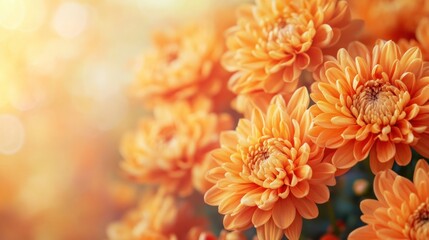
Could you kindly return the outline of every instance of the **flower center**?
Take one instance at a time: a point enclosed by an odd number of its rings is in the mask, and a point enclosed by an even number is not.
[[[312,44],[303,44],[311,41],[315,34],[315,31],[313,23],[307,21],[306,14],[302,13],[293,13],[289,16],[284,17],[282,16],[275,21],[267,25],[264,30],[266,35],[268,38],[268,50],[277,50],[282,49],[286,53],[305,52]]]
[[[383,80],[370,80],[356,89],[356,92],[352,99],[351,111],[356,118],[359,125],[364,126],[368,124],[376,124],[379,126],[394,125],[397,120],[405,117],[405,112],[403,112],[404,103],[403,96],[405,93],[393,85]]]
[[[409,238],[413,240],[419,240],[428,239],[429,237],[429,200],[427,201],[422,203],[414,212],[409,218],[408,221],[408,225],[406,226],[406,230],[408,233]]]
[[[246,156],[244,156],[244,164],[241,176],[250,180],[262,187],[272,189],[278,189],[280,197],[282,192],[288,191],[287,187],[294,187],[301,181],[306,180],[311,178],[312,174],[311,168],[307,165],[308,155],[303,152],[309,152],[309,148],[307,144],[302,145],[298,150],[294,148],[290,141],[284,139],[276,138],[262,137],[257,144],[248,147]],[[301,171],[304,167],[306,171]]]
[[[293,23],[287,23],[283,21],[281,21],[278,25],[276,29],[276,30],[278,33],[279,39],[283,39],[284,40],[289,39],[294,36],[298,35],[297,30],[297,26]]]

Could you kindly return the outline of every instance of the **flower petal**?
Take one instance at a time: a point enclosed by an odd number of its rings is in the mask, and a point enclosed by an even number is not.
[[[255,227],[257,227],[261,226],[266,223],[270,219],[272,215],[272,211],[271,210],[267,211],[262,210],[258,208],[257,208],[254,213],[252,217],[252,222]]]
[[[281,229],[275,225],[273,220],[271,218],[267,223],[261,226],[256,228],[256,229],[258,240],[280,240],[283,234],[282,229]]]
[[[352,232],[351,233],[348,237],[349,240],[353,240],[372,239],[379,239],[376,233],[371,227],[367,225],[356,229]]]
[[[353,167],[358,161],[354,156],[353,153],[352,149],[354,149],[354,145],[355,141],[351,140],[348,143],[341,147],[336,150],[332,159],[332,163],[338,168],[341,169],[345,169]]]
[[[401,144],[396,144],[396,148],[395,161],[399,164],[397,165],[403,166],[407,165],[411,160],[412,154],[409,145],[400,143]]]
[[[308,194],[310,190],[310,186],[308,182],[309,181],[303,180],[305,181],[299,181],[298,184],[293,187],[290,188],[293,195],[297,198],[302,198],[308,195]]]
[[[302,219],[300,216],[296,216],[294,221],[284,232],[287,238],[291,240],[298,240],[301,234],[302,228]]]
[[[396,151],[395,144],[389,141],[377,141],[376,145],[377,159],[379,162],[384,163],[388,161],[393,159],[395,155]]]
[[[308,219],[313,219],[317,217],[319,213],[318,209],[315,203],[306,198],[296,199],[297,198],[292,198],[292,200],[300,216],[301,215],[303,218]]]
[[[296,212],[296,211],[295,207],[292,202],[288,199],[282,199],[277,202],[274,207],[272,215],[274,222],[279,228],[284,229],[285,229],[291,225],[295,218]]]

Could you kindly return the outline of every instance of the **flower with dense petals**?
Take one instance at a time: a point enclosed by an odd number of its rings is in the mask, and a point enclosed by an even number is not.
[[[177,199],[172,195],[167,194],[161,190],[156,193],[148,192],[143,196],[139,207],[128,212],[122,220],[114,223],[110,224],[107,230],[108,240],[170,240],[187,239],[192,240],[192,233],[197,229],[204,229],[206,224],[205,220],[194,215],[193,208],[190,202]]]
[[[167,103],[179,100],[191,100],[202,95],[211,99],[215,98],[218,105],[221,100],[229,101],[233,96],[226,88],[228,78],[231,75],[220,66],[220,58],[224,51],[224,45],[221,32],[224,30],[213,24],[205,23],[204,21],[199,24],[188,25],[175,29],[165,30],[154,35],[154,47],[142,56],[137,76],[131,87],[132,94],[141,100],[147,107],[152,108],[161,103]]]
[[[409,39],[413,37],[420,19],[426,16],[429,16],[429,1],[425,0],[349,0],[350,4],[350,8],[356,15],[356,16],[365,21],[365,26],[364,30],[368,31],[367,37],[375,39],[387,39],[398,40],[402,38]]]
[[[125,136],[122,146],[122,153],[124,160],[121,165],[127,174],[139,183],[159,185],[170,192],[176,192],[182,196],[186,196],[193,192],[193,182],[199,183],[194,186],[203,193],[209,187],[209,183],[205,184],[201,182],[205,180],[204,175],[192,172],[200,170],[200,166],[206,164],[205,161],[212,161],[212,159],[207,157],[209,152],[219,146],[218,141],[220,131],[228,129],[232,126],[231,118],[226,114],[217,114],[208,112],[207,102],[203,101],[197,101],[192,105],[186,102],[180,102],[167,106],[160,106],[154,109],[154,114],[153,118],[146,118],[141,121],[136,131]]]
[[[374,181],[374,190],[377,200],[369,199],[362,201],[360,207],[363,213],[361,217],[362,221],[368,225],[357,229],[350,234],[348,240],[375,239],[373,240],[396,239],[425,240],[429,238],[429,166],[425,159],[420,159],[415,168],[413,182],[397,174],[391,170],[382,171],[377,174]]]
[[[208,172],[207,178],[215,184],[205,195],[205,201],[210,205],[218,206],[219,213],[224,214],[224,227],[229,230],[243,230],[255,225],[259,240],[276,240],[285,235],[290,239],[298,239],[301,232],[302,218],[312,219],[318,216],[318,209],[316,203],[326,202],[329,198],[329,191],[327,185],[335,185],[335,168],[324,155],[324,149],[313,143],[307,136],[308,132],[312,125],[312,117],[307,108],[309,104],[309,97],[307,91],[304,87],[297,90],[292,96],[288,104],[279,96],[274,97],[266,113],[255,108],[250,119],[240,119],[236,131],[226,131],[221,134],[221,148],[212,151],[212,155],[219,165]]]
[[[316,66],[322,63],[324,51],[328,49],[336,49],[336,46],[344,36],[342,32],[352,25],[347,1],[337,0],[295,0],[291,1],[257,0],[255,5],[244,5],[238,12],[237,25],[230,29],[227,41],[228,51],[224,54],[222,62],[226,69],[232,72],[237,72],[230,78],[229,85],[230,89],[237,94],[250,94],[255,91],[262,91],[269,94],[290,93],[296,89],[297,81],[303,70],[314,70]]]
[[[312,86],[312,98],[315,103],[310,109],[314,117],[315,126],[310,130],[310,134],[314,141],[321,146],[334,149],[333,164],[338,168],[343,170],[351,168],[359,161],[364,160],[369,154],[371,168],[374,173],[391,167],[395,161],[402,166],[407,165],[411,159],[410,145],[425,157],[429,157],[429,63],[422,60],[421,51],[417,48],[412,48],[403,53],[393,41],[384,42],[379,41],[370,52],[363,44],[356,42],[349,45],[348,52],[345,48],[338,51],[337,58],[326,62],[320,71],[319,75],[315,74],[316,81]]]

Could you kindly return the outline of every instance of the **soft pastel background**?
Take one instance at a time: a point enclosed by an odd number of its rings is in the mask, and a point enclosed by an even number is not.
[[[135,187],[122,176],[118,166],[120,159],[118,148],[121,135],[134,126],[138,116],[144,113],[137,103],[130,101],[126,93],[128,84],[132,81],[135,73],[134,61],[150,43],[150,34],[154,29],[166,26],[181,19],[197,19],[212,8],[217,1],[170,0],[88,0],[84,1],[38,0],[0,0],[0,240],[29,239],[45,240],[56,239],[106,239],[106,224],[120,218],[124,211],[135,204]]]

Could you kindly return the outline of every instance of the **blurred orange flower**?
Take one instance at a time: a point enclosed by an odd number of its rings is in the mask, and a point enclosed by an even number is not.
[[[413,37],[420,19],[429,15],[429,2],[425,0],[415,0],[411,1],[407,0],[349,0],[350,4],[350,7],[357,16],[358,17],[365,21],[365,29],[369,34],[368,38],[379,39],[387,39],[398,40],[401,38],[406,38],[408,39]]]
[[[298,78],[303,70],[312,70],[322,62],[325,49],[333,49],[342,37],[342,33],[351,23],[350,12],[346,1],[331,0],[289,1],[258,0],[254,5],[243,5],[238,12],[237,25],[229,30],[229,36],[227,40],[228,51],[224,54],[222,62],[226,69],[232,72],[237,72],[230,78],[229,86],[232,91],[238,94],[250,94],[255,91],[261,91],[272,94],[281,93],[292,93],[296,88]]]
[[[159,106],[154,109],[154,114],[153,118],[146,118],[141,121],[136,131],[125,136],[121,149],[124,160],[121,164],[126,173],[139,183],[152,184],[157,184],[164,188],[170,192],[176,192],[181,196],[186,196],[192,193],[194,181],[199,183],[196,187],[208,188],[207,184],[200,182],[205,180],[201,174],[193,174],[194,168],[200,170],[199,165],[204,164],[204,161],[211,161],[211,159],[206,157],[209,151],[219,146],[218,141],[220,131],[230,129],[232,124],[231,118],[226,114],[217,114],[209,112],[208,102],[201,100],[191,105],[186,102],[179,102],[165,106]],[[199,179],[193,179],[193,176]],[[202,191],[207,189],[198,189]]]
[[[202,218],[198,218],[194,216],[193,207],[190,201],[181,201],[162,191],[158,191],[157,193],[149,192],[143,195],[141,203],[139,207],[127,213],[121,221],[110,224],[107,230],[107,235],[110,240],[167,240],[192,239],[192,235],[196,229],[205,229],[206,221]]]
[[[415,39],[399,39],[398,44],[401,48],[403,50],[416,46],[420,48],[422,52],[423,58],[424,60],[429,61],[429,17],[426,17],[421,19],[417,27],[415,35]]]
[[[205,201],[210,205],[219,206],[219,213],[224,214],[224,227],[229,230],[243,230],[252,226],[256,227],[259,240],[270,239],[280,239],[284,234],[290,239],[296,239],[300,236],[302,224],[302,218],[311,219],[318,216],[318,209],[316,203],[326,202],[329,198],[329,191],[327,185],[335,185],[335,167],[327,161],[331,159],[324,159],[324,149],[314,144],[307,136],[308,131],[312,124],[312,118],[307,108],[309,104],[309,97],[306,88],[300,88],[293,95],[287,105],[281,96],[274,97],[266,114],[257,109],[253,112],[251,120],[241,118],[235,131],[226,131],[221,134],[221,148],[212,151],[212,155],[219,165],[208,172],[208,179],[216,184],[205,194]]]
[[[350,234],[349,240],[372,239],[414,239],[419,240],[428,239],[429,235],[428,221],[429,211],[429,166],[425,159],[420,159],[415,168],[413,182],[401,176],[390,170],[379,172],[376,176],[374,182],[374,190],[377,200],[369,199],[362,201],[360,206],[363,213],[361,218],[367,225],[357,229]]]
[[[374,47],[372,53],[362,44],[357,42],[350,44],[348,51],[344,49],[339,50],[337,58],[325,63],[319,74],[314,77],[318,80],[313,84],[311,97],[316,104],[309,109],[314,116],[315,125],[309,132],[315,142],[321,146],[336,149],[332,160],[334,165],[340,169],[349,169],[369,155],[371,168],[374,173],[391,167],[395,161],[402,166],[408,164],[411,159],[410,145],[425,157],[429,157],[429,100],[429,63],[422,60],[421,51],[417,48],[412,48],[403,53],[393,41],[384,42],[380,41]]]
[[[221,100],[227,100],[231,99],[232,94],[227,91],[226,86],[230,74],[223,69],[220,64],[220,58],[224,51],[224,41],[221,33],[223,29],[214,24],[202,21],[200,24],[187,25],[174,29],[165,30],[154,35],[153,41],[155,46],[144,54],[141,60],[138,74],[131,87],[132,94],[143,101],[146,107],[151,108],[155,107],[158,103],[167,103],[179,100],[191,100],[202,95],[211,98],[215,97],[219,105]]]

